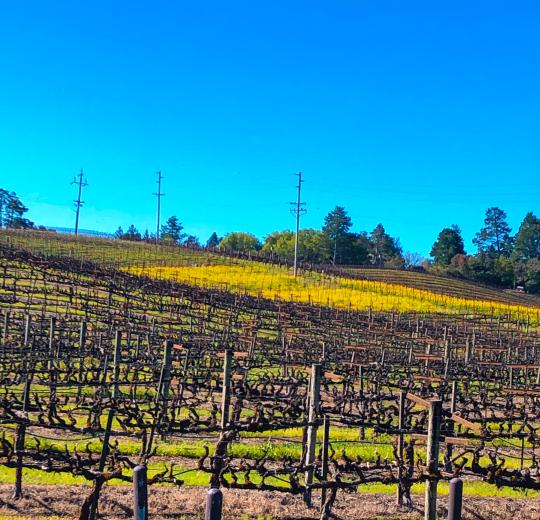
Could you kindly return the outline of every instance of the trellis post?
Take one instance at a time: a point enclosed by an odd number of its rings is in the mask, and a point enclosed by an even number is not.
[[[321,475],[323,481],[326,481],[328,474],[329,454],[330,430],[330,418],[328,415],[324,415],[323,426],[322,462]],[[326,499],[326,488],[323,488],[321,494],[321,507],[323,507],[325,503]]]
[[[462,505],[463,483],[461,479],[457,478],[453,478],[450,482],[447,520],[461,520],[462,516]]]
[[[313,364],[310,381],[309,396],[309,410],[308,419],[307,440],[305,464],[308,468],[305,474],[305,482],[306,490],[304,498],[307,505],[311,505],[311,489],[308,487],[312,484],[314,471],[312,466],[315,460],[316,443],[317,429],[318,425],[317,423],[320,398],[321,364]]]
[[[222,405],[221,428],[223,431],[225,429],[229,421],[230,404],[231,396],[231,384],[232,362],[232,352],[230,349],[226,349],[224,354],[223,377],[222,400]]]
[[[133,473],[134,499],[134,507],[133,514],[134,512],[133,520],[148,520],[148,502],[147,479],[147,469],[145,465],[139,465],[134,468]]]
[[[401,391],[399,395],[399,416],[398,429],[399,429],[397,450],[398,458],[398,475],[397,498],[397,506],[403,506],[403,462],[404,440],[404,436],[403,431],[405,427],[405,415],[406,397],[407,393],[405,391]]]
[[[439,444],[442,409],[442,400],[432,400],[430,403],[428,423],[427,458],[426,463],[427,477],[425,491],[425,520],[436,520],[437,489],[438,481],[438,466]]]

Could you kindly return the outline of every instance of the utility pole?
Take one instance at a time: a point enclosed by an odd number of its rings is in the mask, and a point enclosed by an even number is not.
[[[297,201],[289,203],[292,205],[291,213],[296,216],[296,228],[294,250],[294,277],[297,278],[298,247],[299,236],[300,216],[306,213],[306,209],[303,207],[307,204],[301,202],[301,186],[304,181],[302,179],[302,173],[300,172],[295,175],[298,177],[297,194]]]
[[[156,239],[156,243],[160,242],[159,241],[160,233],[160,221],[161,201],[161,197],[165,195],[161,191],[161,182],[164,177],[162,175],[160,170],[157,173],[158,180],[156,181],[158,185],[158,192],[152,194],[157,196],[157,218]]]
[[[74,177],[74,180],[70,183],[78,185],[78,197],[74,202],[76,209],[75,232],[75,236],[78,236],[79,221],[80,209],[84,203],[81,199],[82,193],[82,188],[88,186],[87,180],[83,180],[83,170],[81,167],[80,173]]]

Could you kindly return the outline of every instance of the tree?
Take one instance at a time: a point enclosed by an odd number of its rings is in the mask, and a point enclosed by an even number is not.
[[[147,242],[151,240],[151,237],[149,233],[148,229],[145,229],[145,231],[142,238],[143,241]]]
[[[475,236],[473,242],[477,247],[479,254],[501,255],[508,256],[512,253],[513,240],[510,236],[511,229],[506,220],[506,212],[497,207],[490,207],[486,212],[484,222],[484,226]]]
[[[537,294],[540,293],[540,260],[535,258],[530,260],[526,264],[526,272],[525,287],[528,292]]]
[[[425,260],[419,253],[415,252],[408,251],[403,254],[403,261],[405,269],[413,269],[418,268],[423,270],[422,265]]]
[[[117,239],[123,239],[124,235],[124,232],[122,227],[120,225],[115,232],[114,235],[114,237]]]
[[[322,230],[333,245],[333,253],[332,262],[335,266],[340,247],[341,247],[347,238],[347,234],[352,225],[351,219],[344,208],[340,206],[336,206],[334,210],[329,213],[325,218]]]
[[[299,230],[299,259],[303,261],[317,263],[323,263],[328,261],[330,257],[330,245],[327,237],[322,231],[307,228]],[[266,236],[262,251],[274,254],[281,258],[290,259],[294,258],[294,249],[295,233],[289,230],[277,231]]]
[[[171,216],[161,228],[160,236],[163,241],[172,242],[179,245],[186,235],[182,232],[183,226],[179,220],[176,216]]]
[[[206,248],[209,249],[213,249],[217,248],[221,240],[221,239],[217,234],[216,232],[213,232],[210,236],[206,243]]]
[[[233,232],[227,234],[221,241],[219,244],[219,249],[230,252],[238,251],[239,252],[245,252],[256,251],[261,248],[261,243],[255,236],[249,233],[239,232]]]
[[[342,264],[359,265],[364,265],[368,263],[369,259],[370,241],[366,232],[356,233],[347,232],[342,241],[340,259]]]
[[[445,228],[441,231],[432,247],[430,254],[434,259],[434,263],[446,266],[450,265],[453,257],[458,254],[462,255],[465,254],[464,243],[459,227],[457,225],[453,225],[449,228]]]
[[[294,256],[294,240],[295,234],[289,230],[283,231],[275,231],[266,236],[261,250],[266,253],[270,253],[281,258],[290,259]],[[301,242],[299,239],[299,251],[300,249]]]
[[[123,238],[126,240],[133,241],[140,241],[142,237],[140,233],[133,224],[131,224],[128,229]]]
[[[319,230],[306,228],[299,231],[299,247],[300,259],[307,262],[318,263],[327,263],[331,257],[331,245],[326,234]],[[293,239],[293,252],[294,250],[294,237]]]
[[[370,235],[370,260],[373,265],[382,266],[387,265],[393,267],[399,267],[399,263],[403,264],[402,250],[398,240],[387,234],[383,225],[379,223],[373,230]]]
[[[535,216],[531,211],[525,217],[515,237],[515,245],[513,255],[512,254],[514,261],[519,261],[526,262],[532,259],[540,259],[540,219]]]
[[[194,235],[189,235],[185,238],[184,243],[184,245],[188,247],[196,248],[200,248],[201,246],[199,239]]]
[[[34,223],[23,216],[28,210],[23,204],[16,194],[15,192],[11,192],[0,188],[0,227],[13,228],[34,228]]]

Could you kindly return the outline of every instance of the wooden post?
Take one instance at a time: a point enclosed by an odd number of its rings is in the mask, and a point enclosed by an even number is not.
[[[525,445],[525,437],[522,433],[521,441],[520,460],[520,470],[523,470],[524,465]]]
[[[425,491],[425,520],[436,520],[437,513],[436,508],[437,501],[438,469],[439,442],[442,410],[442,400],[431,400],[430,405],[428,423],[428,433],[427,452],[426,467],[428,474]]]
[[[23,457],[25,446],[25,440],[27,413],[29,408],[30,390],[33,375],[31,366],[28,363],[27,368],[26,382],[24,387],[23,402],[23,406],[22,410],[24,414],[22,421],[18,426],[16,431],[15,448],[16,460],[15,485],[13,498],[17,500],[22,498],[22,481]]]
[[[320,394],[321,368],[321,364],[313,364],[310,381],[309,398],[309,412],[308,419],[307,442],[305,461],[306,466],[313,465],[315,459],[317,428],[317,420],[319,408]],[[313,468],[306,469],[305,478],[306,492],[304,498],[307,505],[311,506],[311,491],[309,488],[313,481]]]
[[[171,356],[173,341],[171,340],[165,340],[164,347],[162,365],[160,380],[159,394],[163,404],[162,407],[162,414],[164,418],[167,412],[169,391],[170,390],[171,372]]]
[[[399,459],[398,461],[398,475],[397,498],[397,506],[403,506],[403,485],[402,481],[403,477],[403,462],[404,440],[403,430],[405,429],[405,409],[407,392],[401,391],[399,395],[399,417],[398,430],[399,428],[397,451]]]
[[[10,315],[9,311],[6,311],[4,315],[3,332],[2,336],[2,340],[4,348],[6,347],[9,333],[10,321]]]
[[[148,520],[148,503],[147,480],[147,469],[145,465],[139,465],[134,468],[133,473],[134,499],[134,507],[133,514],[134,512],[133,520]]]
[[[462,510],[463,481],[458,478],[454,478],[450,480],[449,498],[447,520],[461,520],[462,516],[461,514]]]
[[[207,498],[205,512],[205,520],[221,520],[222,516],[223,495],[220,489],[212,487],[207,494]]]
[[[80,398],[82,393],[82,389],[84,373],[84,366],[85,350],[86,338],[87,326],[86,321],[82,320],[80,325],[79,342],[79,363],[78,382],[77,397]]]
[[[446,443],[445,471],[452,472],[452,465],[453,447],[451,443]],[[450,408],[450,413],[453,415],[456,411],[457,389],[457,381],[452,381],[451,389]],[[454,422],[450,419],[448,429],[452,434],[454,430]]]
[[[326,481],[328,474],[329,453],[330,429],[330,417],[327,415],[325,415],[323,425],[323,435],[322,458],[322,465],[321,472],[322,480]],[[326,490],[327,489],[323,488],[321,494],[321,508],[323,507],[326,501]]]
[[[431,354],[431,344],[427,344],[426,347],[426,354],[429,355]],[[426,359],[425,362],[425,369],[427,369],[429,365],[429,359]]]
[[[232,362],[232,352],[230,349],[226,349],[225,352],[223,370],[223,378],[222,401],[222,406],[221,429],[224,430],[229,422],[229,418],[231,394],[231,384]]]
[[[24,338],[23,347],[27,347],[29,342],[31,330],[31,315],[29,314],[27,315],[26,316],[25,321]]]
[[[359,366],[359,399],[362,400],[364,395],[364,373],[363,366]],[[362,425],[359,429],[359,440],[365,440],[365,429]],[[362,407],[364,407],[364,404],[362,404]]]
[[[141,342],[141,338],[140,334],[137,334],[136,340],[135,355],[135,360],[138,361],[140,353]]]
[[[513,388],[514,384],[514,376],[513,367],[510,367],[509,370],[509,387],[512,388]]]
[[[54,341],[55,332],[56,324],[56,317],[50,317],[49,340],[48,364],[50,387],[49,392],[50,390],[49,400],[50,404],[49,411],[50,416],[54,416],[56,409],[56,382],[57,376],[55,367],[54,362],[56,355],[56,351]]]

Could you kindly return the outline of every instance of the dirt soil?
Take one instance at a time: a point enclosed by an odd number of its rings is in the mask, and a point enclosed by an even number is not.
[[[67,519],[77,519],[81,503],[90,491],[90,487],[74,486],[41,486],[29,485],[24,487],[24,498],[15,502],[12,497],[13,487],[8,485],[0,485],[0,518],[16,517],[33,519],[54,516]],[[302,499],[288,494],[252,491],[224,490],[224,520],[266,519],[293,520],[311,520],[320,518],[317,508],[308,509],[303,503]],[[414,496],[415,509],[410,512],[396,508],[394,496],[356,493],[352,494],[341,493],[338,497],[334,510],[336,519],[347,520],[376,520],[421,519],[423,511],[423,496]],[[149,496],[149,510],[151,520],[198,520],[204,518],[204,507],[207,488],[192,487],[188,488],[152,487]],[[523,499],[465,497],[463,520],[540,520],[540,499]],[[129,486],[112,486],[104,488],[100,502],[100,518],[115,520],[132,518],[132,492]],[[439,518],[446,518],[446,496],[439,499]],[[314,496],[314,503],[318,505],[318,497]]]

